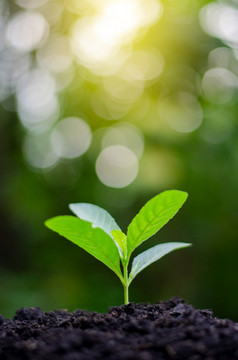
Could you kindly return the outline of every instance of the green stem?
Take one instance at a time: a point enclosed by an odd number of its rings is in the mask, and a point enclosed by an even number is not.
[[[128,276],[127,265],[126,263],[123,267],[124,273],[124,304],[128,304],[129,300],[129,296],[128,287],[129,289]]]

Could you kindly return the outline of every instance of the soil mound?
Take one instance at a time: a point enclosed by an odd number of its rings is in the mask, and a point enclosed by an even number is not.
[[[215,318],[210,310],[198,310],[187,304],[181,298],[173,298],[166,302],[160,302],[153,305],[147,304],[137,304],[131,303],[123,306],[110,308],[108,313],[103,314],[92,312],[77,310],[71,313],[66,310],[43,312],[38,308],[23,308],[17,311],[13,319],[5,319],[0,316],[0,360],[6,360],[10,359],[57,360],[164,360],[170,359],[179,360],[238,360],[238,324],[231,321]]]

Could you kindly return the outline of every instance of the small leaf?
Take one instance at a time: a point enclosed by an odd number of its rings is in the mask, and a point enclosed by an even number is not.
[[[161,193],[150,200],[149,200],[132,221],[128,227],[127,238],[128,257],[130,257],[133,250],[163,227],[177,212],[179,210],[186,200],[188,195],[186,192],[175,190],[169,190]]]
[[[58,233],[82,248],[89,253],[109,267],[122,281],[122,276],[120,268],[120,259],[118,251],[116,246],[114,242],[109,235],[99,228],[92,228],[92,225],[88,222],[73,216],[57,216],[46,221],[45,224],[48,228]]]
[[[111,215],[105,210],[104,209],[93,204],[85,203],[75,203],[69,205],[70,210],[78,217],[83,220],[90,222],[94,228],[99,228],[103,230],[105,232],[111,237],[112,237],[111,232],[116,229],[117,230],[121,230]]]
[[[149,265],[163,257],[165,255],[175,250],[187,247],[192,245],[190,243],[174,242],[169,242],[171,243],[166,243],[157,245],[143,252],[137,256],[133,259],[131,272],[129,276],[129,284],[136,276],[136,275]]]
[[[121,258],[126,259],[127,255],[127,239],[125,234],[120,230],[113,230],[111,233],[112,237],[113,235],[114,240],[119,247],[121,251]]]

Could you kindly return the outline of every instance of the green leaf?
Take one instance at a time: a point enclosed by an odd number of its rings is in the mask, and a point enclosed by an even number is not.
[[[167,254],[175,250],[187,247],[192,245],[190,243],[174,242],[169,242],[171,243],[166,243],[157,245],[143,252],[134,258],[132,264],[132,268],[129,277],[129,284],[136,276],[136,275],[149,265],[158,260]]]
[[[114,240],[119,247],[121,251],[121,258],[126,259],[127,255],[127,238],[125,234],[120,230],[112,230],[111,235],[113,236]]]
[[[105,210],[104,209],[92,204],[86,203],[74,203],[69,205],[70,210],[75,214],[75,215],[81,219],[89,222],[92,223],[93,228],[99,228],[103,230],[105,232],[111,237],[112,237],[111,232],[116,229],[121,230],[111,215]]]
[[[120,260],[119,253],[116,246],[114,242],[109,235],[105,233],[102,229],[98,228],[93,228],[90,223],[76,217],[72,216],[57,216],[46,221],[45,224],[48,228],[58,233],[82,248],[89,253],[109,267],[122,281],[122,275],[120,267]]]
[[[149,200],[132,221],[128,227],[127,238],[128,258],[129,258],[133,250],[163,227],[177,212],[179,210],[186,200],[188,195],[186,192],[175,190],[169,190],[161,193],[150,200]]]

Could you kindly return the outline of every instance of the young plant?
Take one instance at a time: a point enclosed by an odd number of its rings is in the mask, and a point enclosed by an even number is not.
[[[95,205],[84,203],[69,204],[69,207],[76,216],[57,216],[46,221],[45,224],[48,228],[58,233],[82,248],[109,267],[119,278],[124,288],[124,301],[126,305],[129,300],[128,289],[133,279],[147,266],[169,253],[177,249],[184,248],[192,244],[179,242],[170,242],[157,245],[145,251],[138,255],[133,259],[130,273],[128,275],[128,267],[132,252],[140,245],[164,226],[178,211],[187,199],[188,193],[176,190],[169,190],[161,193],[149,200],[135,217],[129,225],[127,231],[127,235],[125,235],[112,217],[107,211]]]

